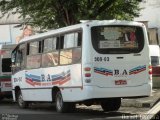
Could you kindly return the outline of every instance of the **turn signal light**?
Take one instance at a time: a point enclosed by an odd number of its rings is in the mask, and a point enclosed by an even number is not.
[[[147,67],[149,68],[149,75],[152,75],[152,66]]]
[[[84,68],[85,71],[91,71],[91,68],[89,67]]]
[[[85,77],[91,77],[91,73],[85,73]]]
[[[151,64],[150,66],[148,66],[149,69],[153,69],[152,68]]]

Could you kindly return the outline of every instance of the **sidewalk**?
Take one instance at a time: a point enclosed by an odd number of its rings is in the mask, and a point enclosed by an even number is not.
[[[151,108],[160,97],[160,89],[153,89],[152,95],[149,97],[142,98],[130,99],[122,99],[122,103],[121,106],[124,107],[142,107]]]

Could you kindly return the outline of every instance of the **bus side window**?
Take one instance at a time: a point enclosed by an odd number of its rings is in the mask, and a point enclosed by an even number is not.
[[[52,50],[52,38],[48,38],[44,40],[44,45],[43,52],[47,52]]]
[[[81,61],[81,48],[74,48],[72,51],[72,61],[73,65],[75,63],[80,63]]]
[[[58,61],[59,56],[58,53],[59,55],[57,48],[57,37],[52,37],[44,39],[44,46],[43,44],[44,48],[43,46],[44,51],[43,49],[42,60],[42,67],[46,67],[59,65],[58,64],[59,59]]]
[[[30,53],[30,55],[34,55],[38,53],[39,53],[39,42],[35,41],[37,42],[31,42],[29,47],[30,47],[29,55]]]
[[[75,64],[73,63],[77,63],[81,62],[81,51],[82,37],[82,33],[80,32],[76,33],[75,34],[75,41],[77,41],[76,44],[77,42],[77,46],[75,46],[75,47],[72,51],[72,63]]]
[[[74,32],[74,33],[65,34],[64,37],[64,42],[63,49],[60,50],[60,63],[61,65],[70,64],[74,64],[80,62],[81,56],[81,48],[78,46],[81,46],[81,36],[79,36],[78,32]]]
[[[36,42],[32,42],[27,45],[30,45],[26,48],[30,48],[26,51],[29,51],[27,58],[27,64],[26,65],[27,69],[38,68],[40,68],[41,64],[41,54],[39,54],[41,51],[41,47],[40,49],[41,43],[38,41],[34,41]]]
[[[21,44],[12,54],[12,69],[13,73],[14,73],[24,68],[25,66],[25,58],[24,60],[25,56],[25,44]],[[14,68],[15,65],[15,70]]]

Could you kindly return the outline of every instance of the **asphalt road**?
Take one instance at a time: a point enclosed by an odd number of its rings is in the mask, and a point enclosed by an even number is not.
[[[128,120],[138,120],[139,118],[139,114],[143,114],[142,115],[150,108],[137,108],[125,107],[121,107],[119,111],[115,112],[103,112],[100,106],[95,106],[87,107],[82,105],[80,106],[76,106],[76,111],[73,113],[62,113],[64,114],[58,113],[55,110],[55,109],[54,105],[48,104],[35,104],[31,105],[28,109],[21,109],[16,105],[18,104],[14,103],[10,100],[5,100],[0,102],[0,120],[121,120],[119,119]]]

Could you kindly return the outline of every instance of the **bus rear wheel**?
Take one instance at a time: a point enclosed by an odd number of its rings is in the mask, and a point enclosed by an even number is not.
[[[28,102],[24,101],[23,98],[21,91],[18,91],[17,96],[17,101],[20,108],[27,108],[29,106]]]
[[[106,100],[101,102],[101,106],[102,108],[105,112],[112,111],[116,111],[120,108],[121,104],[121,98],[110,98]]]
[[[74,103],[64,102],[63,99],[62,95],[60,91],[59,90],[56,94],[55,100],[56,110],[57,112],[61,113],[70,112],[74,110],[75,108],[75,104]]]

